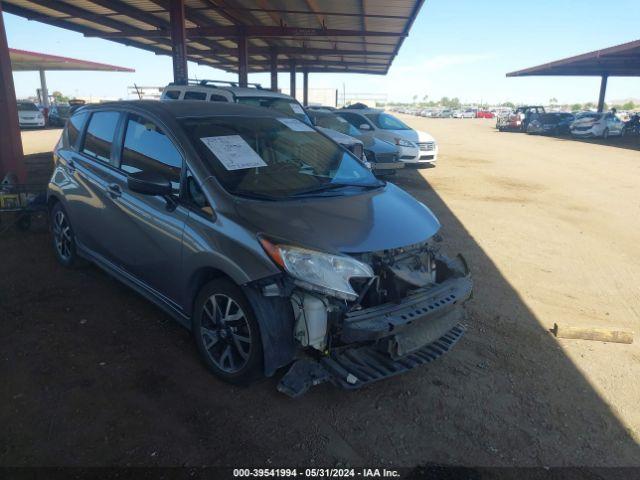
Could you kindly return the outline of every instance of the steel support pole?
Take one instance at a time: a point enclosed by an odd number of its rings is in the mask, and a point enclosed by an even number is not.
[[[270,64],[271,88],[272,91],[277,92],[278,90],[278,52],[276,48],[271,49]]]
[[[247,36],[242,35],[237,39],[238,47],[238,60],[239,62],[238,73],[239,87],[247,87],[248,81],[248,59],[247,40]]]
[[[608,75],[604,74],[606,75],[602,75],[601,79],[601,83],[599,96],[598,103],[598,112],[603,112],[604,108],[605,98],[607,86]]]
[[[303,104],[305,107],[308,106],[308,81],[309,73],[306,69],[303,73]]]
[[[170,0],[169,11],[170,15],[171,37],[173,66],[174,82],[178,84],[187,84],[188,80],[188,71],[186,49],[185,22],[184,0]]]
[[[294,98],[296,98],[296,64],[294,59],[290,60],[290,96]]]
[[[43,106],[48,109],[50,107],[48,90],[47,85],[46,78],[46,74],[44,70],[40,70],[39,72],[41,85],[41,91]]]
[[[0,0],[0,181],[4,178],[6,174],[11,172],[17,176],[19,181],[23,183],[27,181],[27,174],[23,158],[23,152],[19,127],[17,105],[8,46],[2,11],[2,3]]]

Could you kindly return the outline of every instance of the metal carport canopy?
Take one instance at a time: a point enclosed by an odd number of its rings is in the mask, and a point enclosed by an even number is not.
[[[72,0],[49,0],[42,2],[31,0],[0,0],[0,134],[7,136],[6,141],[0,142],[0,175],[13,170],[24,181],[25,177],[12,78],[2,11],[81,33],[89,37],[98,37],[172,57],[174,82],[185,84],[188,80],[188,60],[238,74],[240,86],[246,86],[248,72],[271,72],[271,88],[277,90],[278,69],[290,71],[290,92],[296,96],[296,71],[301,70],[304,76],[304,96],[306,104],[309,72],[329,72],[386,74],[390,67],[425,0]]]
[[[536,76],[598,76],[602,77],[598,107],[599,112],[603,110],[608,76],[620,76],[625,77],[640,76],[640,39],[631,42],[571,57],[518,71],[507,73],[507,77]]]
[[[9,48],[9,55],[13,71],[94,71],[121,72],[135,72],[135,69],[116,66],[89,61],[59,56],[41,53]]]
[[[424,1],[419,0],[183,0],[86,0],[37,2],[28,0],[3,0],[3,9],[7,12],[95,37],[99,37],[170,56],[175,45],[172,41],[172,16],[179,16],[183,7],[186,59],[234,73],[239,70],[245,40],[248,70],[252,72],[268,72],[274,67],[290,70],[292,62],[303,72],[341,72],[379,74],[387,73]]]

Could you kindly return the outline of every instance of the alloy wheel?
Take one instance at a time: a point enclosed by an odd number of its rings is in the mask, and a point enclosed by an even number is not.
[[[245,313],[237,302],[225,294],[214,294],[208,298],[203,307],[200,332],[207,355],[218,368],[227,373],[235,373],[241,370],[246,365],[250,358],[252,343],[252,335],[250,326]]]
[[[53,224],[53,231],[55,247],[60,258],[66,262],[70,261],[72,257],[73,240],[71,228],[67,219],[62,209],[55,212]]]

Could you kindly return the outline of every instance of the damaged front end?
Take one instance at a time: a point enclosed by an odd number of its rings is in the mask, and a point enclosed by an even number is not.
[[[277,386],[280,391],[292,397],[300,396],[312,386],[328,381],[341,387],[351,389],[407,371],[437,358],[450,349],[464,333],[462,303],[471,296],[472,282],[465,260],[460,256],[452,260],[439,253],[434,243],[425,242],[403,248],[353,255],[348,257],[332,256],[330,266],[324,275],[347,279],[348,285],[343,285],[335,278],[329,278],[332,288],[319,286],[324,278],[313,282],[287,277],[277,288],[265,286],[262,292],[289,299],[293,313],[293,341],[300,347],[293,364]],[[298,259],[289,260],[285,251],[279,259],[285,271],[296,270],[288,263],[295,263]],[[272,243],[263,244],[273,259]]]

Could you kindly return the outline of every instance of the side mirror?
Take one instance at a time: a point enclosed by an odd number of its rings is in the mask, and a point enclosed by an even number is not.
[[[172,194],[172,186],[170,181],[158,172],[150,171],[143,171],[135,173],[129,174],[127,178],[127,185],[130,191],[146,195],[159,196],[166,196]]]
[[[361,130],[371,130],[371,129],[370,125],[366,124],[362,124],[357,127]]]

